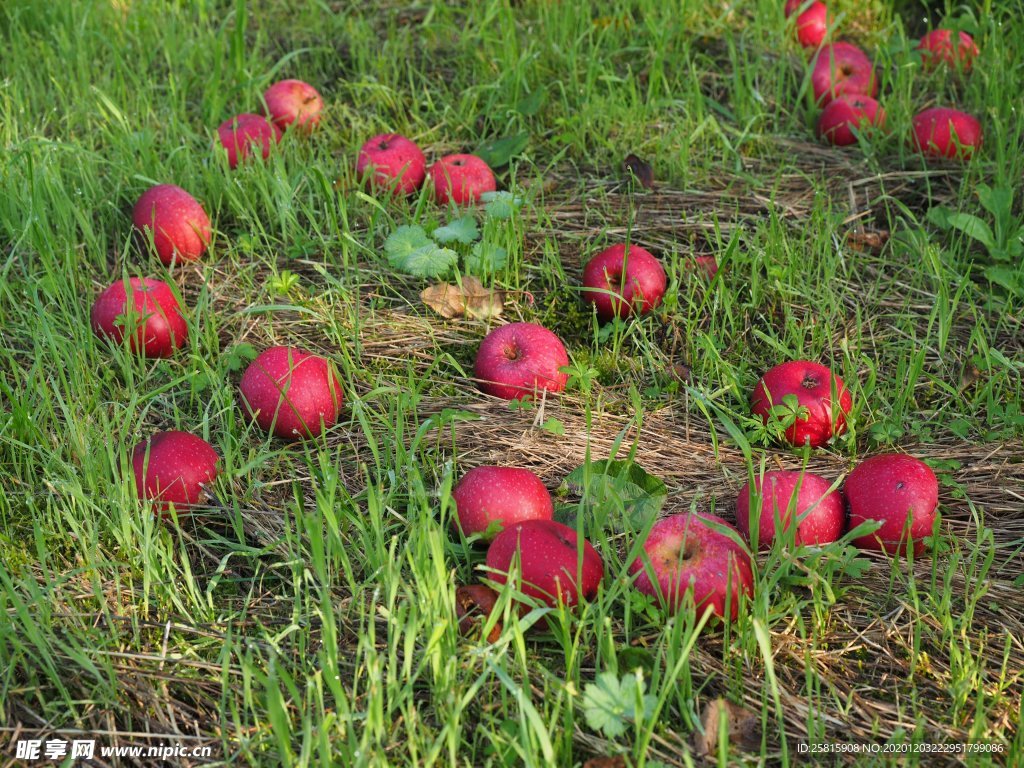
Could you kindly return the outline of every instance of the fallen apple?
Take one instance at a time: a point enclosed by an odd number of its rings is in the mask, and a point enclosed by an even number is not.
[[[528,520],[511,525],[498,534],[490,545],[486,557],[489,579],[504,585],[508,580],[508,575],[517,559],[519,578],[515,585],[519,591],[552,607],[562,604],[572,606],[584,599],[591,600],[595,597],[604,572],[602,559],[591,544],[585,540],[579,541],[575,529],[551,520]]]
[[[563,391],[569,376],[561,369],[570,363],[564,345],[553,332],[537,324],[518,322],[495,328],[482,341],[476,357],[474,373],[483,392],[507,400],[528,399],[543,389],[553,393]]]
[[[787,18],[799,10],[796,20],[796,32],[799,43],[805,48],[816,49],[822,45],[828,33],[832,21],[825,4],[819,0],[815,0],[809,4],[804,0],[789,0],[786,4],[785,11]]]
[[[204,486],[213,482],[218,473],[219,455],[209,443],[195,435],[180,431],[165,431],[156,433],[135,446],[132,453],[132,466],[139,498],[155,502],[157,509],[168,510],[172,504],[178,512],[186,511],[204,498]]]
[[[188,327],[177,298],[166,283],[151,278],[129,278],[127,290],[124,281],[117,281],[104,290],[95,301],[91,310],[91,326],[96,335],[120,345],[128,337],[131,350],[146,357],[163,358],[169,357],[188,340]]]
[[[551,495],[541,480],[530,470],[523,468],[492,466],[478,466],[468,471],[459,481],[452,492],[457,514],[452,519],[453,526],[461,529],[464,535],[483,534],[485,542],[492,540],[498,531],[517,522],[536,519],[551,519],[554,511]]]
[[[912,141],[916,150],[928,156],[939,157],[969,159],[980,145],[982,138],[982,129],[979,121],[969,114],[950,108],[934,107],[918,113],[912,120]]]
[[[816,103],[823,106],[828,104],[832,99],[845,94],[859,94],[873,97],[877,95],[878,84],[875,77],[873,64],[869,57],[857,46],[843,41],[824,45],[818,52],[814,61],[811,76],[812,86]]]
[[[779,470],[765,472],[762,477],[755,477],[753,488],[749,481],[742,488],[737,499],[737,527],[747,540],[753,544],[751,533],[751,506],[760,496],[760,506],[754,517],[758,532],[757,540],[759,548],[769,548],[775,537],[777,521],[787,532],[796,520],[795,545],[822,545],[836,541],[842,535],[846,520],[846,513],[841,493],[830,490],[831,484],[821,476],[808,472]]]
[[[661,303],[667,284],[666,273],[658,260],[649,252],[640,246],[619,244],[610,247],[600,252],[587,263],[583,271],[583,299],[594,306],[600,320],[605,321],[634,314],[645,315]]]
[[[852,398],[842,379],[831,372],[828,367],[812,361],[799,360],[784,363],[772,368],[759,380],[752,394],[752,412],[768,424],[772,417],[773,409],[785,409],[783,398],[789,395],[795,396],[799,411],[793,424],[786,429],[785,437],[793,445],[798,447],[808,443],[813,447],[819,447],[846,431],[846,418],[852,407]],[[832,406],[838,402],[838,409]]]
[[[974,60],[979,53],[979,49],[970,35],[962,31],[958,32],[958,39],[955,46],[953,42],[953,31],[946,29],[935,29],[923,35],[916,49],[921,52],[924,69],[934,69],[940,64],[945,64],[951,67],[962,67],[965,72],[970,70]]]
[[[278,346],[266,349],[255,358],[243,374],[240,384],[241,405],[261,428],[285,439],[313,438],[338,420],[343,399],[342,388],[330,361],[294,347]]]
[[[277,126],[267,121],[263,116],[249,113],[244,113],[225,121],[218,128],[218,136],[221,146],[226,150],[229,167],[234,170],[239,164],[244,162],[255,152],[259,152],[264,160],[269,156],[272,146],[281,139],[281,131]]]
[[[849,509],[849,525],[851,530],[868,521],[878,521],[882,525],[877,531],[853,540],[858,547],[895,554],[905,554],[911,542],[915,555],[925,551],[925,537],[931,536],[937,515],[938,497],[938,480],[928,464],[908,455],[895,453],[877,455],[864,460],[848,474],[844,489]]]
[[[315,88],[303,81],[295,79],[286,79],[273,84],[264,93],[264,101],[269,118],[278,129],[285,131],[292,125],[308,133],[319,124],[324,107],[324,101]]]
[[[200,203],[180,186],[161,184],[152,187],[142,194],[134,206],[132,213],[133,225],[147,246],[151,243],[162,263],[169,265],[175,262],[192,261],[199,259],[205,251],[211,239],[211,226],[210,219]]]
[[[827,104],[819,116],[817,126],[817,135],[835,146],[844,146],[856,143],[858,133],[863,133],[873,127],[879,128],[884,127],[886,116],[885,112],[876,100],[868,96],[860,94],[844,94],[837,97]]]
[[[684,513],[663,518],[655,523],[643,545],[643,553],[629,567],[630,574],[635,576],[634,586],[642,593],[657,599],[672,613],[695,608],[700,616],[709,605],[717,616],[735,619],[738,614],[741,594],[753,596],[753,575],[750,556],[742,546],[721,530],[716,530],[710,523],[723,529],[736,530],[720,517],[710,514]]]
[[[455,154],[442,157],[430,167],[429,172],[433,185],[436,202],[441,206],[451,202],[457,205],[466,205],[476,202],[483,193],[496,191],[496,182],[493,172],[481,158],[470,154]]]
[[[359,178],[364,180],[373,188],[392,192],[396,194],[410,195],[420,188],[426,176],[426,160],[419,146],[401,134],[389,133],[373,137],[362,146],[357,159],[356,172]]]

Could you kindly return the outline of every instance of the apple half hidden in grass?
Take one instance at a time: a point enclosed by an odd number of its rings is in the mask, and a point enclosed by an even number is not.
[[[173,503],[177,512],[183,512],[200,503],[204,496],[204,487],[216,478],[220,458],[215,449],[203,439],[190,433],[179,431],[166,431],[157,433],[135,445],[132,454],[132,467],[139,497],[154,502],[157,509],[167,511]]]
[[[458,482],[452,492],[452,498],[456,506],[456,514],[452,519],[452,525],[461,529],[464,535],[482,534],[484,541],[490,541],[503,528],[521,521],[539,519],[550,520],[554,512],[553,502],[549,491],[537,475],[525,468],[493,466],[478,466],[468,471]]]
[[[561,341],[553,332],[537,324],[520,322],[494,328],[482,341],[475,360],[474,374],[482,391],[493,396],[508,400],[527,399],[544,390],[554,393],[564,390],[569,376],[561,369],[569,364],[567,353]]]
[[[825,3],[818,0],[809,3],[805,0],[788,0],[785,7],[785,14],[788,19],[794,13],[800,10],[795,22],[797,39],[804,48],[815,49],[819,48],[827,37],[832,20]]]
[[[742,488],[737,499],[737,527],[747,541],[753,543],[751,532],[751,505],[760,495],[761,503],[755,517],[757,527],[759,548],[769,548],[776,535],[776,521],[780,522],[784,531],[788,531],[796,521],[797,529],[794,535],[796,545],[823,545],[838,540],[843,533],[846,521],[846,512],[841,493],[831,490],[831,483],[814,473],[788,470],[766,471],[762,477],[755,477],[753,487],[749,481]]]
[[[875,532],[855,539],[854,543],[862,549],[879,550],[892,554],[904,554],[911,546],[916,555],[925,552],[925,538],[932,535],[933,526],[938,514],[938,481],[932,469],[922,461],[906,454],[891,453],[873,456],[861,462],[848,475],[844,488],[849,510],[851,530],[868,521],[878,521],[883,525]]]
[[[982,130],[980,122],[974,117],[964,112],[952,108],[934,107],[923,111],[914,116],[912,123],[912,144],[917,151],[927,156],[969,160],[982,143]]]
[[[583,539],[581,553],[576,530],[552,520],[528,520],[509,526],[496,536],[487,551],[486,564],[489,571],[487,577],[498,583],[507,583],[510,570],[518,558],[519,578],[515,586],[524,594],[555,608],[560,603],[570,607],[576,605],[583,599],[591,600],[595,597],[604,572],[603,563],[600,556],[590,543]]]
[[[260,115],[249,113],[243,113],[227,120],[218,127],[219,144],[226,150],[229,167],[233,170],[256,153],[264,159],[268,158],[273,145],[281,140],[281,130]]]
[[[735,619],[738,614],[741,594],[753,596],[753,573],[749,553],[728,535],[709,524],[740,533],[721,518],[711,514],[683,513],[663,518],[654,524],[643,545],[643,552],[629,567],[630,574],[635,576],[634,586],[642,593],[657,599],[673,614],[685,608],[695,607],[699,616],[710,606],[719,618]]]
[[[483,193],[496,191],[496,180],[492,171],[482,158],[471,154],[453,154],[442,157],[430,167],[429,172],[433,185],[436,202],[440,205],[445,205],[451,202],[457,205],[468,205],[476,202]]]
[[[812,86],[816,104],[826,106],[832,99],[845,94],[862,94],[873,98],[877,95],[878,85],[871,59],[858,47],[850,43],[838,42],[824,45],[818,52],[814,61],[811,76]]]
[[[306,82],[295,79],[286,79],[275,83],[266,90],[263,97],[269,119],[281,132],[293,127],[309,134],[319,123],[324,107],[324,101],[316,89]]]
[[[820,113],[817,124],[817,135],[835,146],[847,146],[857,142],[857,133],[866,133],[870,128],[884,128],[886,113],[875,99],[862,94],[843,94],[832,100]]]
[[[923,35],[916,49],[921,53],[923,66],[927,70],[934,69],[941,64],[953,67],[961,67],[965,72],[970,70],[979,50],[973,39],[967,32],[959,31],[955,46],[953,39],[953,31],[946,29],[935,29]]]
[[[846,417],[852,409],[852,396],[840,377],[832,373],[828,367],[812,361],[796,360],[778,365],[766,372],[756,385],[751,398],[752,413],[768,424],[773,414],[773,408],[779,409],[786,408],[782,399],[789,395],[795,396],[799,410],[807,409],[805,414],[798,414],[793,424],[786,429],[785,439],[796,448],[808,443],[813,447],[823,446],[833,437],[846,431]]]
[[[397,133],[388,133],[375,136],[362,145],[358,155],[356,167],[357,176],[375,190],[389,191],[396,195],[410,195],[420,188],[426,176],[426,160],[423,152],[415,142]]]
[[[133,208],[132,215],[133,225],[148,249],[151,242],[161,262],[166,265],[178,262],[198,260],[206,250],[211,238],[211,223],[208,215],[199,202],[181,187],[169,184],[160,184],[150,188],[141,195]]]
[[[645,315],[661,303],[667,284],[666,274],[660,262],[647,250],[637,245],[618,244],[603,250],[592,258],[584,267],[582,298],[595,307],[598,318],[603,321],[632,314]]]
[[[104,290],[96,299],[91,309],[91,326],[97,336],[121,345],[127,335],[131,350],[146,357],[167,358],[187,343],[188,327],[178,301],[168,284],[149,278],[129,278],[127,290],[124,281],[117,281]]]
[[[276,346],[264,350],[248,366],[240,381],[240,400],[243,408],[261,428],[281,438],[292,440],[317,436],[325,429],[335,424],[339,416],[343,399],[342,387],[330,362],[326,359],[294,347]]]

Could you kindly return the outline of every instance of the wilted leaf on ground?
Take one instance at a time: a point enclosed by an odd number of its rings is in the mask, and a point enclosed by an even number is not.
[[[486,288],[478,279],[472,276],[465,276],[459,285],[441,283],[430,286],[421,292],[421,298],[425,304],[442,316],[449,319],[465,316],[476,318],[492,318],[500,316],[504,305],[505,292]]]
[[[619,755],[618,756],[598,757],[592,758],[588,760],[583,764],[583,768],[629,768],[625,756]]]
[[[496,191],[482,194],[480,199],[485,203],[485,211],[488,216],[497,219],[510,219],[522,204],[522,199],[511,192],[507,191]]]
[[[629,154],[624,161],[624,165],[628,174],[637,180],[638,183],[645,189],[654,189],[654,179],[652,166],[648,163],[634,154]]]
[[[761,743],[761,728],[760,715],[722,698],[717,698],[706,707],[702,715],[703,733],[694,732],[696,753],[700,755],[711,755],[718,751],[720,729],[723,725],[723,719],[728,742],[746,751],[759,750]]]
[[[458,253],[449,249],[440,247],[428,237],[422,227],[415,225],[402,225],[392,232],[384,243],[384,250],[392,267],[408,274],[421,277],[440,277],[448,273],[458,260]]]
[[[852,249],[859,252],[868,252],[878,254],[889,239],[890,233],[886,230],[851,230],[846,235],[846,244]]]
[[[508,254],[506,248],[485,242],[480,242],[473,247],[472,251],[466,258],[466,266],[468,271],[477,273],[488,272],[494,272],[505,267],[508,259]]]
[[[619,502],[635,525],[640,525],[645,517],[656,514],[667,500],[667,488],[662,480],[648,473],[635,462],[609,459],[595,461],[579,466],[566,477],[565,484],[571,492],[581,495],[586,491],[591,503],[597,505]]]

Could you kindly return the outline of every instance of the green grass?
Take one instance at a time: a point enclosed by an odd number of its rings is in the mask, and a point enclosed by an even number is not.
[[[714,742],[716,764],[805,764],[801,741],[913,745],[974,742],[1001,749],[948,758],[928,753],[820,756],[833,763],[1015,765],[1022,761],[1024,498],[1024,295],[988,280],[994,257],[969,237],[935,228],[925,214],[939,204],[991,220],[976,196],[981,183],[1017,191],[1011,217],[1020,226],[1024,166],[1024,8],[1019,1],[932,9],[932,25],[955,16],[974,32],[982,53],[970,75],[921,72],[911,51],[928,12],[915,4],[834,0],[846,34],[876,56],[890,133],[840,152],[816,143],[807,69],[776,2],[603,2],[592,11],[566,0],[464,3],[116,2],[48,3],[8,0],[0,10],[3,49],[0,114],[0,722],[5,734],[101,733],[99,743],[206,743],[223,764],[575,766],[594,756],[624,755],[629,765],[691,765],[704,711],[719,696],[750,710],[759,733],[746,745]],[[781,545],[758,556],[755,596],[732,626],[664,614],[632,593],[627,568],[651,519],[634,519],[622,497],[559,494],[560,513],[580,526],[605,559],[601,594],[579,611],[517,616],[505,592],[500,641],[460,638],[454,618],[454,585],[480,579],[484,550],[450,534],[450,488],[464,470],[481,462],[531,466],[553,491],[587,458],[630,457],[669,486],[665,511],[713,510],[732,520],[739,486],[763,468],[808,466],[836,480],[863,455],[897,448],[925,458],[941,475],[943,520],[932,557],[892,561],[841,545],[797,556]],[[448,221],[427,197],[379,202],[358,190],[352,170],[358,145],[383,129],[407,133],[433,157],[526,132],[530,142],[498,179],[526,199],[517,217],[486,232],[511,258],[490,283],[512,292],[504,317],[542,322],[566,340],[574,373],[569,392],[544,404],[549,430],[535,426],[536,407],[514,409],[480,395],[468,377],[486,322],[439,319],[419,301],[426,282],[391,270],[382,243],[397,225]],[[266,438],[243,419],[235,392],[246,354],[276,342],[327,353],[341,371],[346,400],[342,422],[323,438],[294,446]],[[850,433],[808,456],[764,441],[748,417],[747,395],[764,369],[793,356],[821,359],[843,375],[855,398]],[[209,513],[164,525],[141,507],[120,468],[139,439],[170,427],[209,439],[224,459]],[[190,308],[190,346],[170,361],[146,361],[95,340],[87,322],[93,296],[122,275],[169,279]],[[285,76],[316,84],[329,104],[323,126],[309,141],[288,135],[270,160],[231,172],[211,148],[218,123],[257,107],[264,87]],[[599,328],[577,295],[582,262],[597,248],[629,237],[660,256],[672,281],[663,308],[639,321]],[[131,238],[129,209],[153,182],[179,183],[204,202],[217,232],[208,258],[170,273]],[[912,114],[935,103],[958,105],[982,119],[985,148],[970,164],[925,164],[905,143]],[[614,738],[588,724],[588,687],[605,671],[628,677],[639,666],[651,702]],[[630,152],[652,162],[657,190],[632,189],[621,167]],[[892,235],[879,251],[853,249],[846,236],[855,225]],[[693,253],[715,254],[723,268],[712,282],[687,267]],[[1021,262],[1003,264],[1024,287]]]

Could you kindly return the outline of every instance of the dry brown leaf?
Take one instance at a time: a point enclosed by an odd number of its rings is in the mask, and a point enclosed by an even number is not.
[[[642,187],[649,190],[654,188],[654,179],[652,166],[648,163],[634,154],[629,154],[624,161],[624,165],[628,174],[635,178]]]
[[[879,253],[890,237],[890,233],[885,230],[853,230],[846,233],[846,243],[852,249],[859,252]]]
[[[610,757],[597,757],[589,759],[583,764],[583,768],[629,768],[624,756],[612,756]]]
[[[702,717],[703,733],[694,732],[695,750],[701,755],[711,755],[716,753],[718,748],[719,730],[722,719],[726,719],[726,731],[729,742],[746,751],[759,750],[761,742],[760,716],[752,711],[721,698],[717,698],[706,707]]]
[[[494,318],[500,316],[504,306],[505,292],[486,288],[476,277],[468,276],[463,278],[460,286],[447,283],[439,283],[428,287],[421,292],[421,298],[426,305],[445,318],[450,319],[466,316],[473,318],[484,319]]]

